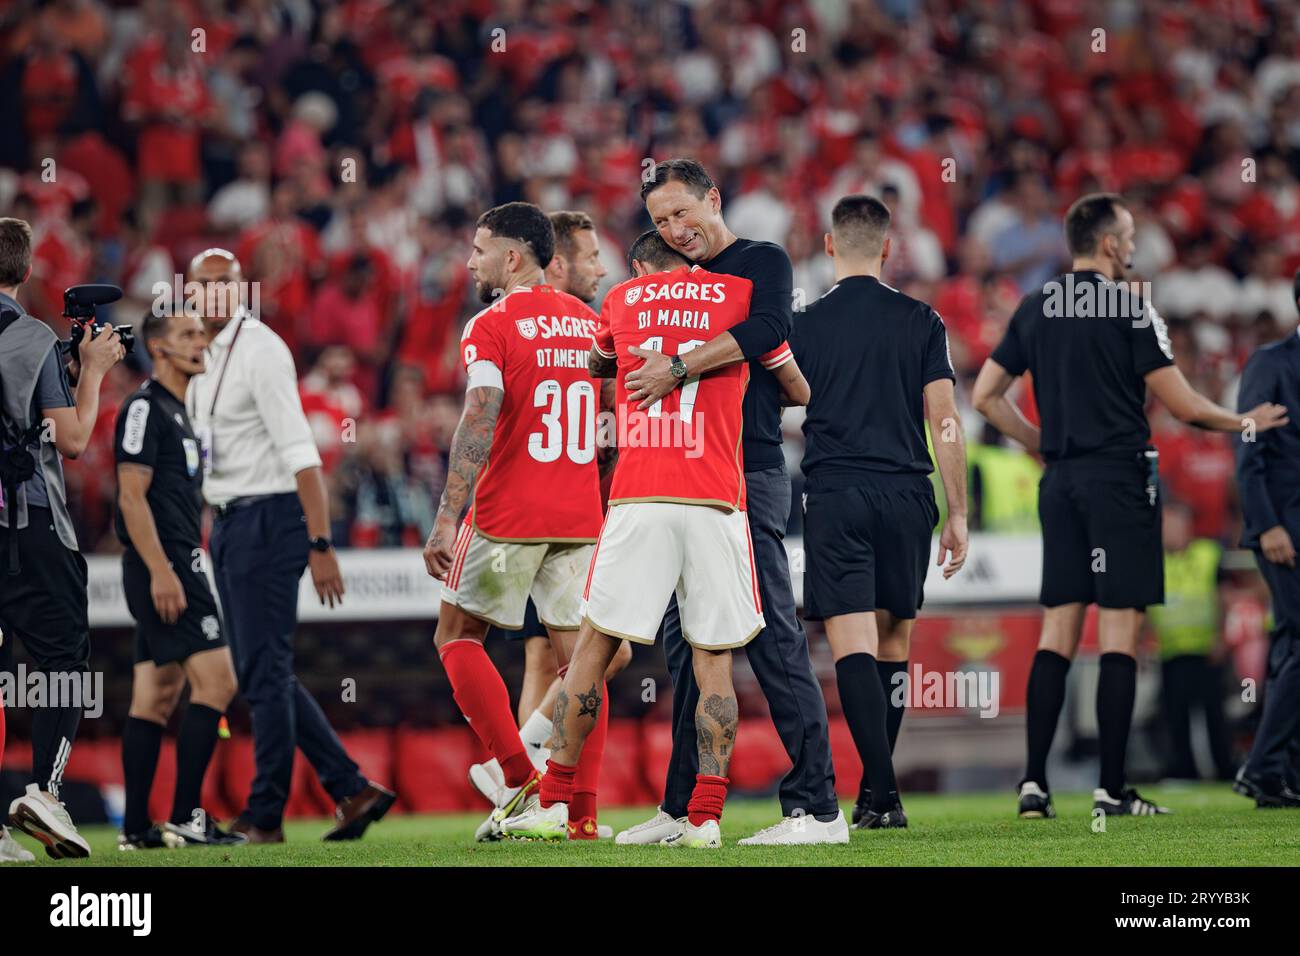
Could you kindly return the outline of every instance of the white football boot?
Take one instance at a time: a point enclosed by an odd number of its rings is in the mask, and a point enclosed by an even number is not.
[[[89,844],[81,837],[62,803],[44,794],[34,782],[26,786],[26,793],[13,801],[9,811],[9,823],[44,844],[48,856],[54,859],[90,857],[91,853]]]
[[[468,777],[471,784],[492,806],[498,808],[506,803],[514,794],[514,789],[507,787],[499,762],[494,758],[485,762],[471,765],[468,772]]]
[[[491,813],[476,830],[475,837],[476,842],[490,842],[502,839],[504,835],[501,829],[502,822],[508,817],[518,813],[528,798],[536,794],[541,778],[535,775],[519,788],[510,788],[507,799]]]
[[[619,832],[615,838],[616,845],[650,845],[663,843],[666,839],[680,832],[687,818],[676,819],[665,812],[662,808],[658,808],[655,817]]]
[[[0,863],[9,862],[34,862],[36,858],[33,854],[16,841],[5,827],[0,826]]]
[[[718,821],[708,820],[698,827],[691,824],[688,819],[683,819],[680,830],[672,836],[665,838],[662,842],[665,846],[707,849],[719,848],[723,845]]]
[[[568,808],[566,803],[556,803],[547,809],[541,806],[539,796],[531,793],[517,814],[503,820],[499,826],[503,836],[518,839],[551,841],[568,839]]]
[[[815,844],[848,844],[850,840],[848,824],[841,810],[833,821],[821,822],[811,815],[787,816],[776,824],[763,829],[751,836],[738,841],[739,845],[748,846],[804,845]]]

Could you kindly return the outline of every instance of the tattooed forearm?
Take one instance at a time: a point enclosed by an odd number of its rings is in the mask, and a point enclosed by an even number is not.
[[[732,750],[734,746],[738,721],[738,705],[735,697],[713,694],[706,698],[701,698],[697,707],[696,716],[700,774],[726,776]]]
[[[588,366],[590,375],[596,378],[613,378],[617,373],[617,359],[604,357],[593,347],[589,354]]]
[[[590,716],[594,719],[598,719],[602,698],[594,682],[588,692],[578,694],[577,699],[580,705],[578,717]]]
[[[479,473],[488,460],[497,421],[505,394],[498,388],[479,387],[468,390],[464,413],[453,438],[450,450],[447,479],[439,505],[439,514],[458,520],[469,502]]]

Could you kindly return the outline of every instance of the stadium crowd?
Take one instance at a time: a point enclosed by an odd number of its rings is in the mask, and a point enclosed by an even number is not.
[[[329,476],[336,539],[342,547],[419,546],[430,528],[464,388],[455,350],[463,322],[479,308],[464,270],[472,221],[486,207],[516,199],[588,211],[598,223],[609,286],[627,276],[622,250],[647,224],[636,186],[651,159],[692,155],[715,173],[736,234],[783,243],[795,264],[796,296],[812,302],[834,281],[821,240],[834,199],[851,191],[876,193],[894,210],[894,247],[884,280],[935,305],[947,323],[963,395],[1022,295],[1067,263],[1060,213],[1088,190],[1122,190],[1138,222],[1136,278],[1151,281],[1184,373],[1205,394],[1228,403],[1244,358],[1297,323],[1291,278],[1300,259],[1300,4],[1243,0],[1189,2],[722,0],[715,2],[414,0],[152,0],[128,6],[89,0],[17,0],[0,13],[0,213],[34,222],[38,242],[27,307],[63,332],[61,290],[80,281],[112,281],[127,290],[112,321],[136,323],[197,250],[227,244],[259,287],[260,313],[295,350],[302,394]],[[1172,495],[1193,506],[1195,535],[1234,543],[1232,456],[1227,439],[1157,416],[1156,433]],[[144,374],[137,360],[112,371],[93,448],[67,468],[83,548],[112,549],[112,418]],[[966,409],[974,466],[983,469],[983,528],[1032,531],[1036,463],[988,443],[979,415]],[[803,451],[797,416],[788,413],[786,453],[793,472]]]

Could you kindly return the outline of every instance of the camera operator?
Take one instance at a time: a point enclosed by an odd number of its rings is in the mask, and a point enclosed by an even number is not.
[[[88,446],[98,414],[100,386],[106,374],[126,353],[115,329],[106,329],[82,340],[75,398],[64,365],[63,351],[51,326],[27,314],[16,300],[18,289],[32,274],[32,228],[23,219],[1,218],[0,229],[0,422],[7,461],[26,463],[19,450],[32,456],[31,476],[12,484],[0,515],[0,625],[7,637],[16,637],[27,649],[39,670],[51,676],[49,687],[68,686],[51,678],[57,673],[88,671],[89,646],[87,565],[79,550],[68,508],[60,455],[76,459]],[[56,699],[33,713],[33,780],[9,809],[9,823],[39,840],[52,858],[85,857],[91,852],[59,800],[59,787],[81,716],[80,708]]]

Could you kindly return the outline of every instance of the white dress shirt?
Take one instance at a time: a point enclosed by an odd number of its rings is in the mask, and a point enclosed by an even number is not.
[[[193,378],[187,390],[187,407],[196,433],[202,442],[205,473],[202,492],[210,505],[226,505],[232,498],[296,491],[296,473],[322,463],[301,403],[293,357],[282,339],[261,321],[242,311],[208,344],[206,372]]]

